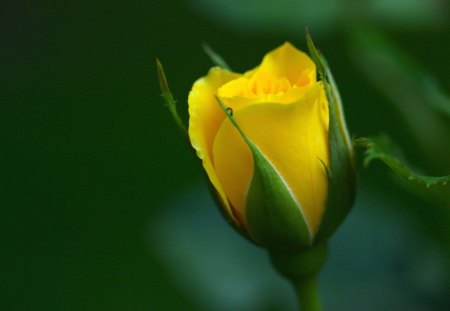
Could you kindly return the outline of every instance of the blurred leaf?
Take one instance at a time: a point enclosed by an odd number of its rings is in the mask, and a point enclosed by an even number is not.
[[[233,28],[240,33],[244,32],[268,32],[272,33],[281,31],[296,35],[307,25],[317,33],[324,33],[333,31],[342,27],[348,27],[353,28],[361,23],[408,29],[422,29],[426,27],[440,27],[447,23],[445,11],[446,3],[442,1],[416,0],[399,0],[395,1],[387,0],[318,0],[314,1],[300,0],[280,0],[275,3],[271,0],[189,0],[195,8],[215,22],[221,23],[228,29]]]
[[[389,99],[389,102],[395,106],[403,116],[409,125],[412,132],[419,143],[422,151],[430,159],[430,164],[445,170],[450,169],[450,143],[450,125],[448,121],[450,116],[450,99],[426,71],[415,60],[398,48],[384,36],[380,33],[363,30],[354,32],[355,43],[354,48],[354,59],[357,64],[376,88]]]
[[[422,28],[428,26],[446,24],[445,5],[447,4],[443,1],[415,0],[398,0],[394,1],[390,0],[366,0],[365,3],[366,9],[371,19],[372,19],[382,26],[388,25],[389,26],[408,28]]]
[[[188,140],[188,133],[186,128],[178,114],[176,107],[176,101],[173,97],[170,91],[165,73],[162,65],[158,59],[156,59],[157,70],[160,87],[162,92],[162,96],[171,115],[179,129]]]
[[[216,22],[223,24],[228,29],[233,28],[240,33],[245,32],[259,33],[262,31],[272,33],[283,31],[288,33],[297,34],[303,30],[305,26],[313,27],[318,32],[325,32],[330,31],[337,22],[342,8],[340,1],[334,0],[306,1],[298,0],[280,0],[276,4],[271,0],[249,0],[245,1],[237,0],[189,0],[197,10]]]
[[[391,70],[394,73],[396,78],[400,78],[402,83],[414,84],[418,86],[417,92],[423,97],[424,103],[437,111],[450,117],[450,97],[446,95],[432,75],[426,72],[424,68],[419,64],[409,55],[408,55],[387,38],[380,33],[363,31],[365,32],[355,32],[357,45],[356,50],[361,53],[362,59],[356,59],[369,74],[374,75],[372,78],[376,79],[375,75],[377,75],[384,69],[388,69],[383,78],[389,79],[388,74]],[[384,87],[397,87],[395,82],[392,86],[387,85]],[[374,67],[375,62],[383,67]],[[362,62],[366,62],[365,66]]]
[[[203,46],[203,48],[205,52],[210,58],[213,64],[220,67],[228,70],[231,71],[230,67],[229,66],[223,58],[208,45],[209,44],[204,43]]]
[[[430,77],[426,78],[426,77],[421,80],[424,94],[428,102],[432,108],[444,115],[450,119],[450,97],[446,94],[443,91],[435,80]]]
[[[406,182],[410,189],[437,204],[440,206],[445,206],[450,207],[450,175],[437,177],[420,175],[414,172],[400,160],[401,156],[400,150],[394,144],[387,135],[380,135],[380,136],[369,138],[358,138],[355,142],[355,146],[366,148],[365,152],[364,165],[367,166],[371,162],[376,159],[380,160],[384,163],[398,176],[402,178]]]

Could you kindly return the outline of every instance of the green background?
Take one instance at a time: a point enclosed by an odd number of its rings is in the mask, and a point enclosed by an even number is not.
[[[356,136],[374,135],[383,130],[399,142],[409,160],[427,172],[438,174],[450,173],[448,164],[438,165],[421,153],[419,144],[412,134],[410,121],[373,86],[354,60],[360,56],[352,48],[358,41],[348,33],[366,26],[382,30],[400,47],[435,76],[444,90],[450,90],[450,29],[446,20],[427,18],[399,11],[397,17],[410,16],[404,20],[375,14],[367,21],[358,10],[372,12],[369,7],[353,8],[349,14],[322,15],[288,20],[284,17],[293,1],[280,2],[285,11],[264,1],[253,3],[247,25],[244,17],[220,6],[221,1],[209,6],[206,1],[117,1],[11,2],[3,5],[0,89],[0,178],[1,182],[0,211],[0,310],[218,310],[217,300],[202,300],[202,270],[192,270],[212,262],[227,268],[214,276],[217,287],[233,265],[233,258],[245,255],[247,247],[255,260],[266,260],[264,252],[244,241],[228,253],[220,247],[239,238],[224,223],[207,193],[206,183],[197,160],[180,135],[163,104],[156,75],[155,58],[161,59],[183,118],[187,119],[186,98],[193,82],[206,73],[211,63],[200,47],[205,41],[221,54],[237,72],[255,67],[265,53],[287,40],[305,51],[304,27],[308,25],[318,47],[328,58],[343,97],[350,132]],[[427,203],[398,186],[381,163],[360,171],[360,192],[354,210],[331,243],[330,261],[324,271],[321,292],[327,310],[375,309],[446,310],[450,305],[449,239],[450,211]],[[273,304],[261,306],[260,310],[292,310],[293,304],[277,306],[281,296],[295,299],[283,290],[274,293]],[[256,272],[244,281],[258,287]],[[331,10],[341,7],[338,1],[325,1]],[[322,8],[320,4],[306,6],[311,13]],[[231,283],[232,290],[239,292],[241,283]],[[198,238],[212,237],[197,244]],[[441,1],[439,10],[448,9]]]

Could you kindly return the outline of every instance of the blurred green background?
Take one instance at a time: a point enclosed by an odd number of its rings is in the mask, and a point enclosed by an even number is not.
[[[162,61],[182,115],[187,119],[186,99],[192,83],[212,65],[200,46],[207,41],[238,73],[254,67],[265,53],[287,40],[305,50],[304,27],[308,26],[320,49],[328,58],[343,97],[350,132],[359,137],[386,132],[401,146],[407,159],[426,174],[449,174],[449,120],[427,104],[427,93],[414,77],[429,74],[448,95],[450,88],[450,32],[447,2],[438,0],[366,1],[270,1],[205,0],[129,1],[6,2],[2,4],[1,32],[0,157],[1,190],[0,209],[0,310],[295,310],[295,298],[286,283],[269,269],[265,252],[242,240],[222,220],[209,195],[199,164],[180,136],[162,102],[156,75],[155,56]],[[450,207],[435,205],[425,197],[417,197],[396,182],[381,163],[360,171],[359,194],[353,212],[331,241],[330,259],[321,276],[321,293],[326,310],[448,310],[450,306]]]

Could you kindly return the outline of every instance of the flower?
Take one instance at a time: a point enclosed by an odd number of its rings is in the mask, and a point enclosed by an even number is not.
[[[287,42],[266,55],[259,66],[243,74],[235,73],[219,67],[211,68],[208,74],[195,82],[189,95],[189,138],[216,192],[225,213],[238,230],[260,244],[283,244],[286,239],[301,246],[311,245],[317,235],[326,210],[329,184],[330,151],[329,136],[329,105],[322,81],[317,81],[315,63],[306,55]],[[220,105],[225,104],[228,116]]]

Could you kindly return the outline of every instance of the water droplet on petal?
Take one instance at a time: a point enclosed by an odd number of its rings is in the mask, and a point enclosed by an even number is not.
[[[233,116],[233,112],[232,108],[228,107],[226,109],[227,113],[231,116]]]

